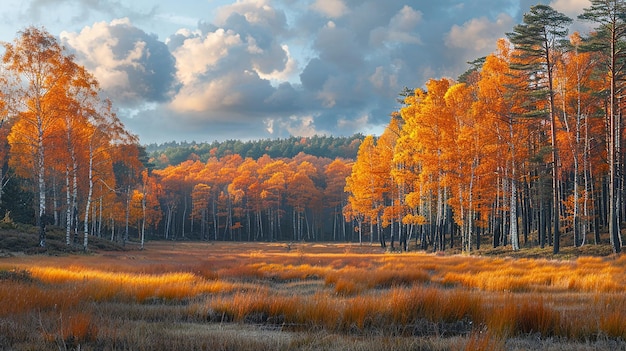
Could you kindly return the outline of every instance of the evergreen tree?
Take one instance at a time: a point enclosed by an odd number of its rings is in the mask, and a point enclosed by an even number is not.
[[[508,38],[515,46],[519,53],[521,64],[516,68],[530,73],[530,77],[535,77],[535,81],[527,82],[533,90],[547,95],[548,103],[548,111],[532,111],[541,115],[547,114],[550,121],[551,133],[552,161],[552,169],[553,217],[554,253],[558,253],[560,241],[559,216],[560,200],[558,185],[558,148],[556,135],[557,119],[555,105],[555,95],[553,85],[554,66],[556,62],[557,43],[567,35],[567,26],[572,22],[570,18],[546,5],[539,4],[531,7],[530,11],[523,16],[523,24],[515,26],[512,33],[507,33]]]

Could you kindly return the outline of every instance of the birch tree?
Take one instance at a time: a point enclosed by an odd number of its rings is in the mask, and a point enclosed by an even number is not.
[[[72,73],[76,66],[53,36],[41,29],[30,27],[22,31],[17,39],[12,43],[3,43],[5,52],[2,58],[8,78],[7,85],[11,92],[11,112],[17,119],[8,137],[11,147],[10,164],[19,176],[32,180],[36,197],[36,224],[39,228],[39,245],[45,248],[46,242],[44,217],[46,213],[46,177],[48,166],[48,148],[54,126],[59,124],[65,112],[63,103]]]

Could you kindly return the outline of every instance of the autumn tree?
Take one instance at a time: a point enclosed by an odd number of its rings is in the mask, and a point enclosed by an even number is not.
[[[404,154],[403,158],[396,162],[402,162],[404,167],[408,167],[416,172],[419,187],[414,187],[405,195],[414,203],[417,196],[421,197],[427,206],[422,211],[430,228],[430,240],[434,243],[434,250],[444,250],[446,245],[445,238],[446,231],[451,234],[448,201],[452,195],[450,187],[450,177],[454,171],[450,157],[454,154],[454,140],[456,140],[453,111],[446,105],[445,96],[452,82],[447,79],[436,80],[432,79],[426,83],[426,90],[416,89],[414,96],[407,98],[407,106],[402,109],[401,113],[404,123],[398,144],[408,148],[413,151]]]
[[[325,203],[332,209],[333,218],[332,231],[332,239],[337,241],[339,232],[344,240],[346,239],[346,227],[340,217],[342,214],[342,209],[347,203],[347,196],[344,191],[345,183],[345,179],[349,176],[351,169],[351,164],[344,160],[340,159],[336,159],[325,167],[326,185],[324,192]],[[338,230],[338,225],[340,225],[341,230]]]
[[[286,191],[287,181],[290,177],[290,171],[283,160],[277,160],[266,165],[258,170],[261,181],[261,188],[260,197],[262,201],[262,207],[266,211],[269,224],[268,235],[267,239],[274,242],[282,233],[281,222],[284,212],[282,205]]]
[[[117,197],[117,203],[114,205],[122,209],[113,215],[116,223],[122,223],[124,228],[118,236],[118,240],[125,244],[129,239],[129,228],[132,221],[130,217],[132,196],[136,184],[140,183],[141,179],[141,174],[145,167],[141,160],[141,154],[145,152],[142,147],[137,144],[124,143],[115,146],[112,151],[113,167],[113,171],[115,175],[115,188],[113,190]],[[110,184],[105,187],[111,189]]]
[[[73,228],[76,236],[78,229],[78,218],[79,164],[84,165],[87,158],[84,151],[88,149],[87,133],[91,128],[90,116],[96,113],[98,101],[98,84],[94,77],[82,67],[74,67],[74,73],[68,85],[67,93],[64,98],[63,104],[65,108],[57,128],[59,142],[52,143],[51,147],[60,149],[53,151],[52,156],[56,158],[51,168],[58,168],[58,172],[65,176],[65,190],[66,244],[71,245],[71,229]]]
[[[190,212],[193,208],[193,202],[188,202],[192,194],[193,182],[188,179],[191,173],[196,173],[202,166],[202,162],[188,160],[176,166],[169,166],[165,169],[152,171],[158,179],[163,188],[162,198],[164,206],[164,237],[169,239],[170,235],[175,236],[176,231],[172,228],[175,220],[176,211],[182,203],[182,214],[180,218],[181,226],[181,235],[184,239],[186,235],[185,223]]]
[[[44,247],[46,243],[45,231],[46,197],[46,175],[48,168],[49,148],[53,128],[60,123],[65,111],[65,99],[72,76],[76,68],[71,56],[67,55],[54,37],[40,28],[30,27],[20,32],[20,36],[12,43],[3,43],[5,51],[2,59],[7,73],[11,99],[11,112],[17,119],[8,137],[11,148],[10,164],[19,176],[32,179],[36,196],[36,223],[39,228],[40,246]]]
[[[92,114],[88,116],[89,124],[84,128],[87,141],[86,148],[86,173],[87,193],[84,200],[85,206],[84,214],[83,243],[83,248],[87,250],[88,242],[91,207],[94,196],[95,186],[96,183],[105,185],[107,189],[115,190],[115,179],[113,169],[113,159],[114,149],[123,145],[136,144],[137,140],[135,136],[129,133],[124,129],[123,125],[117,116],[112,110],[111,101],[103,101]]]
[[[233,239],[233,203],[237,200],[235,194],[231,194],[227,188],[232,181],[240,164],[243,162],[243,158],[239,154],[234,154],[223,157],[220,161],[220,165],[216,181],[216,188],[220,190],[217,195],[218,203],[218,215],[224,218],[224,229],[222,237],[225,238]]]
[[[291,174],[291,178],[288,180],[286,190],[286,200],[288,205],[292,207],[292,226],[294,235],[293,240],[304,240],[304,231],[303,224],[306,224],[307,239],[311,239],[311,225],[306,211],[313,208],[315,200],[322,196],[312,180],[310,175],[316,171],[315,167],[310,163],[306,161],[297,166],[297,170]]]
[[[407,211],[404,199],[407,188],[400,182],[394,181],[394,171],[403,168],[402,163],[396,163],[393,156],[397,140],[400,134],[400,130],[402,121],[398,114],[392,114],[390,122],[378,139],[374,148],[375,164],[374,172],[377,179],[378,191],[383,201],[382,224],[384,228],[389,228],[390,236],[390,246],[393,251],[396,238],[400,245],[401,250],[407,251],[408,247],[407,244],[408,236],[405,223],[402,220]]]
[[[452,195],[449,202],[455,212],[454,219],[460,228],[463,251],[471,252],[472,246],[472,240],[475,234],[476,219],[479,212],[477,204],[482,194],[482,189],[478,187],[480,172],[479,168],[485,159],[482,153],[493,149],[489,143],[493,142],[493,138],[484,138],[488,135],[481,135],[482,130],[479,126],[478,120],[473,112],[473,106],[475,93],[471,87],[463,83],[459,83],[450,87],[444,97],[446,104],[451,111],[454,119],[455,132],[456,138],[449,141],[454,144],[449,150],[448,159],[454,163],[449,178]]]
[[[5,185],[6,185],[9,179],[5,167],[7,165],[10,147],[7,138],[11,128],[13,120],[9,118],[6,101],[8,97],[4,93],[0,88],[0,204],[2,204],[2,197]],[[7,84],[6,77],[0,76],[0,85],[6,86]]]
[[[253,226],[252,215],[258,213],[255,211],[256,205],[259,201],[257,172],[258,166],[256,162],[250,158],[246,158],[237,168],[236,175],[228,187],[228,191],[233,198],[234,205],[239,207],[239,212],[245,222],[245,226],[248,240],[252,240],[252,230]],[[256,218],[255,223],[258,228],[260,218]]]
[[[113,207],[113,203],[104,205],[104,200],[115,202],[117,192],[113,166],[114,158],[121,160],[137,159],[137,153],[118,153],[115,157],[115,150],[123,145],[137,145],[137,138],[126,131],[113,111],[111,102],[101,99],[97,81],[85,68],[75,63],[72,56],[66,53],[53,36],[41,29],[29,27],[12,43],[4,43],[5,52],[3,56],[6,84],[6,94],[11,97],[8,103],[12,124],[7,140],[10,146],[10,165],[17,175],[31,180],[35,194],[36,220],[40,233],[40,245],[45,246],[45,227],[47,215],[53,215],[55,225],[59,224],[63,205],[65,209],[66,242],[69,246],[71,228],[78,232],[78,216],[82,215],[84,230],[83,249],[87,249],[89,233],[101,233],[104,207]],[[59,200],[65,189],[65,203]],[[95,222],[99,226],[95,232]],[[94,206],[95,199],[98,206]]]
[[[360,146],[357,155],[357,159],[353,165],[352,172],[346,180],[345,190],[349,195],[348,200],[350,212],[346,220],[356,220],[356,227],[359,237],[359,243],[362,243],[363,237],[363,226],[365,223],[369,224],[369,231],[373,239],[374,231],[374,225],[380,228],[382,224],[382,214],[384,209],[383,182],[389,178],[389,173],[377,172],[378,163],[378,157],[376,153],[376,145],[372,135],[366,137]],[[378,230],[381,247],[386,247],[386,243],[384,238]]]
[[[490,181],[496,193],[489,196],[494,200],[492,213],[493,243],[494,247],[506,242],[507,235],[514,251],[519,249],[518,207],[518,195],[520,186],[523,160],[527,157],[523,147],[527,132],[530,126],[527,121],[520,117],[525,111],[521,103],[525,100],[522,94],[524,90],[520,85],[520,79],[514,75],[511,67],[512,53],[508,42],[503,39],[498,42],[498,50],[487,57],[480,73],[480,78],[477,83],[476,100],[472,107],[476,116],[482,120],[478,125],[482,130],[482,142],[489,143],[489,147],[499,151],[498,157],[488,158],[483,158],[483,163],[488,168],[481,171],[485,176],[485,181]],[[508,222],[506,216],[508,210]],[[496,175],[496,179],[491,178]]]

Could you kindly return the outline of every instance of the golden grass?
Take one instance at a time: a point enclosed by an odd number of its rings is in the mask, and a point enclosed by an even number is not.
[[[545,337],[549,336],[562,335],[561,330],[561,313],[555,309],[546,305],[541,297],[508,295],[502,305],[494,306],[488,313],[489,317],[485,319],[487,327],[492,333],[506,337],[522,334],[523,335],[536,333]]]
[[[190,298],[202,294],[232,291],[237,288],[236,284],[213,280],[207,281],[191,273],[140,274],[102,271],[73,266],[68,268],[48,267],[33,267],[29,270],[34,278],[46,284],[71,284],[73,291],[79,291],[92,301],[104,301],[114,299],[133,299],[140,303],[152,298],[172,300]]]
[[[572,260],[523,259],[432,255],[420,253],[389,254],[372,247],[297,244],[297,249],[280,244],[247,244],[149,243],[145,251],[108,253],[104,255],[54,257],[14,257],[0,259],[0,319],[22,325],[35,319],[40,342],[73,345],[114,338],[115,319],[229,322],[269,325],[285,330],[309,331],[320,330],[349,335],[465,335],[467,350],[500,349],[505,338],[530,335],[585,340],[601,337],[626,339],[626,297],[622,294],[626,287],[626,261],[623,257],[611,258],[582,257]],[[10,339],[13,344],[23,339],[16,331]],[[110,304],[121,304],[124,308],[109,311]],[[10,330],[12,323],[0,324],[0,330]]]

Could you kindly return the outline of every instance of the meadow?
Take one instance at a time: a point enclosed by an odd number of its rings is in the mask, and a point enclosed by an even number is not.
[[[87,254],[34,255],[12,254],[0,259],[0,349],[101,350],[503,350],[545,349],[560,350],[626,349],[626,256],[575,256],[556,259],[470,256],[417,253],[388,253],[377,247],[352,244],[276,243],[229,243],[149,242],[143,250],[104,251]]]

